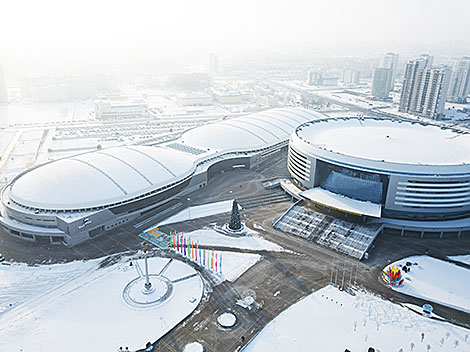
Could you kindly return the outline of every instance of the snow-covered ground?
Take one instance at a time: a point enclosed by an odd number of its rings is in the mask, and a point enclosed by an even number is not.
[[[3,155],[9,144],[12,138],[14,137],[15,133],[10,131],[11,132],[4,131],[0,131],[0,155]]]
[[[93,103],[92,99],[87,101],[62,103],[41,103],[19,104],[12,104],[0,107],[0,121],[4,121],[8,125],[12,126],[54,122],[61,122],[82,121],[89,120],[91,115],[90,114],[94,109]]]
[[[225,235],[209,228],[204,228],[199,230],[194,231],[184,234],[185,237],[190,239],[195,242],[199,242],[200,245],[212,246],[227,247],[243,249],[278,251],[283,251],[282,247],[272,242],[266,240],[256,235],[256,232],[249,230],[248,235],[237,237]]]
[[[470,287],[470,270],[463,268],[451,263],[427,256],[412,256],[399,260],[389,265],[393,266],[402,267],[406,262],[417,263],[417,265],[412,265],[410,273],[401,272],[405,280],[402,285],[391,287],[395,290],[408,295],[429,300],[435,302],[461,310],[470,312],[470,301],[469,297]]]
[[[261,256],[257,254],[244,253],[240,253],[224,251],[223,250],[222,255],[223,260],[222,274],[223,279],[228,281],[233,282],[261,259]]]
[[[85,273],[96,270],[101,259],[85,261],[76,261],[64,264],[42,265],[32,267],[25,264],[15,263],[8,265],[4,264],[0,266],[0,319],[4,312],[43,294],[53,289],[62,284],[70,281]]]
[[[460,262],[465,264],[470,265],[470,254],[466,255],[463,255],[451,256],[446,257],[451,260]]]
[[[156,340],[181,321],[195,309],[202,298],[203,284],[201,277],[197,275],[194,269],[180,261],[174,260],[166,268],[163,275],[173,282],[173,291],[166,301],[150,308],[136,308],[127,304],[123,298],[123,289],[132,280],[140,276],[137,265],[130,266],[126,258],[111,266],[90,271],[67,282],[56,275],[58,287],[34,298],[22,305],[12,309],[0,316],[0,351],[82,351],[86,350],[99,351],[115,351],[121,346],[128,346],[131,350],[144,347],[147,342]],[[13,281],[17,273],[19,277],[25,268],[18,266],[11,266],[9,275],[6,282],[11,288],[10,295],[23,296],[23,290],[17,290]],[[159,273],[170,260],[166,258],[149,258],[150,273]],[[38,271],[50,270],[53,276],[56,266],[41,266],[37,268],[30,268],[32,277]],[[140,268],[145,267],[140,259]],[[71,268],[79,263],[70,263]],[[24,300],[31,298],[29,294]]]
[[[280,314],[263,329],[243,351],[247,352],[260,351],[295,351],[299,352],[308,351],[338,352],[347,349],[351,351],[366,351],[370,346],[381,352],[396,351],[470,351],[470,330],[426,318],[406,308],[382,299],[368,293],[356,292],[356,296],[340,291],[332,286],[327,286],[304,298]],[[421,342],[421,334],[424,334],[424,341]]]
[[[233,200],[224,201],[211,203],[202,205],[194,206],[189,207],[184,209],[178,213],[166,219],[157,225],[161,226],[181,222],[193,219],[196,219],[219,214],[231,212]]]

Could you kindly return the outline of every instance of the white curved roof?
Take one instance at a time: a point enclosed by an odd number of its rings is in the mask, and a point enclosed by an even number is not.
[[[96,207],[129,199],[183,178],[191,173],[195,168],[192,158],[180,152],[165,148],[140,146],[110,148],[54,161],[29,171],[17,179],[11,186],[10,196],[12,200],[29,207],[47,209],[79,209]]]
[[[420,165],[455,165],[470,164],[470,134],[432,124],[381,118],[328,118],[307,123],[297,128],[296,135],[305,142],[316,148],[333,153],[356,158],[392,163]]]
[[[193,129],[186,132],[182,135],[180,142],[191,146],[218,151],[241,150],[239,151],[261,148],[275,144],[283,140],[287,140],[298,125],[314,119],[325,118],[322,114],[300,108],[280,108],[265,111],[241,117],[221,121]]]
[[[99,207],[128,200],[180,180],[193,173],[201,156],[187,154],[182,151],[164,147],[128,146],[110,148],[57,160],[28,171],[12,182],[9,195],[12,200],[26,207],[53,210],[71,209],[75,210]],[[291,109],[275,109],[199,127],[185,133],[178,142],[212,152],[225,151],[242,151],[266,147],[288,139],[297,126],[307,121],[325,116],[299,108]]]

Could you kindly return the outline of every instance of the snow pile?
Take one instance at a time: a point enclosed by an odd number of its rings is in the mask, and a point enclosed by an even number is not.
[[[257,236],[255,231],[251,230],[247,233],[251,236],[245,236],[237,237],[224,235],[212,229],[206,228],[183,234],[185,237],[190,239],[195,242],[199,242],[200,245],[246,249],[256,250],[279,251],[284,250],[281,246]]]
[[[470,312],[470,300],[467,293],[470,292],[470,270],[458,266],[452,263],[447,262],[428,256],[413,256],[402,259],[389,265],[392,266],[401,267],[408,262],[418,264],[410,266],[411,270],[407,273],[402,270],[402,274],[405,280],[402,285],[391,287],[395,290],[408,295],[428,300],[461,310]]]
[[[193,342],[188,344],[184,347],[183,352],[203,352],[204,350],[204,349],[203,345],[197,342]]]
[[[216,202],[207,204],[189,207],[184,209],[178,213],[166,219],[158,224],[157,226],[161,226],[176,223],[185,221],[195,219],[231,212],[233,200],[228,200],[226,201]]]
[[[253,226],[254,228],[262,231],[266,231],[264,227],[260,224],[258,223],[254,223]]]
[[[470,265],[470,254],[466,255],[463,255],[451,256],[446,257],[451,260],[460,262],[465,264]]]
[[[14,263],[10,265],[0,265],[0,318],[4,312],[33,298],[37,297],[54,288],[75,279],[80,276],[97,268],[101,259],[97,259],[86,261],[75,261],[70,263],[62,264],[31,266],[19,263]]]
[[[359,292],[354,296],[340,291],[332,286],[327,286],[301,300],[283,312],[267,325],[252,341],[243,351],[247,352],[258,351],[268,351],[272,352],[281,351],[343,351],[347,349],[354,351],[367,351],[370,346],[379,351],[426,351],[430,345],[432,351],[457,351],[462,352],[470,350],[470,330],[449,324],[428,319],[405,308],[367,293]],[[423,333],[424,339],[420,341]]]
[[[7,312],[0,319],[0,351],[46,351],[50,352],[73,351],[82,351],[88,349],[99,351],[116,351],[121,346],[128,346],[132,350],[143,347],[149,341],[153,342],[165,334],[194,310],[202,298],[203,290],[203,281],[193,268],[179,261],[174,260],[170,262],[168,258],[149,258],[149,273],[159,273],[163,270],[163,275],[172,282],[173,291],[166,301],[157,306],[139,309],[129,306],[123,299],[123,289],[130,281],[142,275],[143,262],[139,260],[132,266],[123,261],[108,267],[95,270],[66,283],[33,300]],[[17,295],[22,296],[20,290]]]
[[[243,308],[250,308],[253,303],[255,303],[255,299],[251,296],[248,296],[242,299],[237,300],[236,304],[242,307]]]

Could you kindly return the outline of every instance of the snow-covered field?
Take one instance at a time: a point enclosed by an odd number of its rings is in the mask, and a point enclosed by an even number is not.
[[[189,207],[184,209],[178,213],[166,219],[156,226],[161,226],[181,222],[189,220],[196,219],[219,214],[231,212],[233,200],[224,201],[211,203],[202,205],[194,206]]]
[[[463,268],[451,263],[427,256],[411,256],[395,262],[389,265],[402,267],[406,262],[417,263],[417,265],[412,265],[409,273],[402,272],[404,279],[403,285],[391,287],[395,290],[408,295],[429,300],[435,302],[461,310],[470,312],[470,301],[469,297],[470,287],[470,270]]]
[[[70,281],[85,273],[96,270],[101,259],[85,261],[76,261],[64,264],[43,265],[31,267],[25,264],[15,263],[8,265],[0,265],[0,320],[4,312],[31,299],[39,296],[53,289],[59,285]]]
[[[261,256],[257,254],[229,252],[224,251],[220,253],[222,253],[223,257],[223,266],[222,271],[223,279],[232,282],[236,280],[239,277],[246,271],[260,260]]]
[[[15,125],[44,123],[53,122],[60,122],[86,120],[90,119],[90,112],[94,110],[93,101],[89,100],[90,101],[61,103],[41,103],[19,104],[12,104],[0,107],[0,121],[5,121],[7,125],[11,126]]]
[[[406,308],[382,299],[368,293],[356,292],[356,296],[340,291],[332,286],[327,286],[304,298],[280,314],[263,329],[243,351],[247,352],[260,351],[295,351],[299,352],[308,351],[336,352],[348,349],[353,352],[366,351],[370,346],[381,352],[398,351],[440,351],[444,352],[453,351],[470,351],[470,330],[426,318]],[[424,341],[420,340],[423,333]]]
[[[470,265],[470,254],[466,255],[462,255],[452,256],[448,256],[448,259],[460,262],[465,264]]]
[[[9,144],[11,140],[15,134],[14,132],[1,131],[0,134],[0,155],[3,155]]]
[[[281,246],[257,236],[255,231],[249,231],[247,236],[236,237],[225,235],[209,228],[205,228],[198,230],[183,234],[186,238],[190,238],[192,241],[199,242],[200,245],[226,247],[257,250],[280,251],[284,250]]]
[[[201,300],[203,292],[203,281],[194,269],[180,261],[172,261],[166,268],[163,275],[173,282],[173,291],[167,300],[159,305],[148,308],[136,308],[127,304],[123,298],[123,288],[132,280],[140,276],[137,265],[130,266],[126,258],[108,267],[93,270],[66,282],[61,275],[55,276],[55,266],[41,266],[37,268],[30,268],[32,277],[38,272],[51,270],[51,282],[55,280],[59,286],[42,295],[39,291],[36,298],[31,299],[31,294],[27,291],[27,296],[19,300],[30,300],[0,316],[0,351],[45,351],[49,352],[60,351],[116,351],[121,346],[128,346],[131,350],[144,347],[147,341],[155,341],[192,312]],[[17,290],[14,279],[16,275],[21,276],[24,270],[21,266],[10,266],[11,271],[5,279],[6,285],[10,287],[9,296],[16,295],[20,297],[24,294],[22,290]],[[170,260],[166,258],[149,258],[150,273],[159,273]],[[71,263],[70,272],[77,263]],[[34,285],[40,286],[41,282],[37,280]],[[140,260],[140,268],[144,267]]]

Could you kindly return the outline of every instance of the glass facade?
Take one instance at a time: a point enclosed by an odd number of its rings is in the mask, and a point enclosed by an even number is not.
[[[321,185],[322,188],[335,193],[341,194],[354,199],[376,203],[381,203],[382,197],[382,186],[381,182],[358,178],[351,176],[345,175],[335,171],[332,171],[327,178]]]
[[[316,178],[315,185],[334,193],[343,195],[350,198],[363,201],[368,201],[379,204],[384,204],[385,193],[388,183],[388,177],[384,175],[375,174],[363,171],[356,170],[331,164],[317,159]]]

